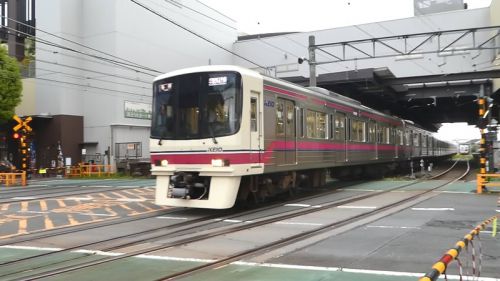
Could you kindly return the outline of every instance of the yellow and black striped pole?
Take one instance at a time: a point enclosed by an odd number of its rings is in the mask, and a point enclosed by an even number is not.
[[[474,229],[464,236],[464,238],[456,243],[454,248],[449,249],[432,267],[432,270],[424,276],[419,279],[419,281],[436,281],[439,277],[439,276],[445,272],[448,266],[452,261],[456,260],[461,251],[468,246],[475,237],[479,235],[480,231],[485,230],[486,226],[492,223],[496,225],[497,216],[493,216],[475,227]],[[480,272],[478,272],[479,277]]]
[[[486,109],[486,99],[483,97],[478,97],[478,126],[480,130],[481,137],[480,142],[480,146],[479,150],[480,156],[480,169],[479,173],[478,178],[484,179],[486,172],[486,136],[485,129],[487,124],[485,119]],[[485,187],[482,180],[478,180],[477,193],[481,193]]]

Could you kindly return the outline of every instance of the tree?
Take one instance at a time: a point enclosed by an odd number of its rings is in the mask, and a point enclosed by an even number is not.
[[[11,57],[7,54],[7,51],[4,47],[0,46],[0,123],[10,120],[15,113],[14,110],[17,105],[21,102],[22,90],[22,84],[18,61],[16,59]]]

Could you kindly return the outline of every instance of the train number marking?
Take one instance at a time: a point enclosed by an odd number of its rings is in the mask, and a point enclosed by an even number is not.
[[[270,100],[265,100],[264,102],[264,106],[269,107],[273,107],[275,106],[275,102]]]
[[[223,152],[223,148],[221,147],[209,147],[207,151],[210,152]]]

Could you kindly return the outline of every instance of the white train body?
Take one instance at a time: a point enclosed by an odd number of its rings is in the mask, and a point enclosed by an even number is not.
[[[443,142],[433,139],[430,133],[403,120],[383,114],[361,105],[357,102],[331,93],[326,94],[274,78],[263,76],[253,71],[235,66],[207,66],[176,71],[157,77],[154,84],[153,111],[150,145],[153,175],[157,176],[156,189],[156,203],[160,205],[220,209],[232,207],[237,199],[260,198],[291,189],[305,181],[314,186],[320,185],[327,169],[334,173],[351,172],[372,164],[392,164],[416,158],[441,156],[453,153],[456,149]]]

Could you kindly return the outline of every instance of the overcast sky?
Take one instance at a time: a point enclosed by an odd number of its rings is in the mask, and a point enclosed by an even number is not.
[[[238,30],[243,33],[251,34],[290,31],[311,31],[358,24],[404,18],[413,16],[413,0],[313,0],[301,1],[279,0],[199,0],[236,21]],[[465,0],[470,9],[490,6],[491,0]]]

